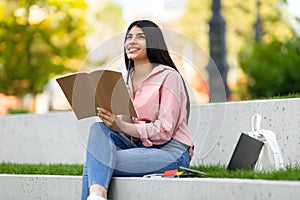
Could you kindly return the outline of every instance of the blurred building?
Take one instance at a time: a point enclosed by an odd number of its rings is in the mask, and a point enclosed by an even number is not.
[[[4,115],[9,114],[9,110],[13,109],[17,109],[18,108],[20,104],[20,101],[17,97],[13,96],[7,96],[4,94],[0,93],[0,115]]]
[[[71,110],[70,104],[68,102],[58,84],[55,79],[51,79],[45,87],[44,93],[40,94],[37,96],[36,107],[35,109],[37,113],[43,113],[51,111]]]

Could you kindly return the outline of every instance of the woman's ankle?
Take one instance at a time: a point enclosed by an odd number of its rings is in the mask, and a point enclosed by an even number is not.
[[[99,184],[94,184],[90,186],[90,194],[94,193],[96,195],[103,197],[105,199],[107,199],[107,192],[106,188]]]

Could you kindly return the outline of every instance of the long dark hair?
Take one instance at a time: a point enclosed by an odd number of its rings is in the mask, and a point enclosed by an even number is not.
[[[132,28],[132,27],[136,26],[140,28],[141,28],[145,35],[146,39],[146,48],[148,58],[151,63],[156,64],[161,64],[166,65],[173,68],[177,71],[178,71],[176,67],[169,54],[163,35],[160,29],[156,24],[151,21],[147,20],[139,20],[131,23],[128,28],[126,34],[127,35]],[[134,67],[134,62],[132,61],[131,60],[129,64],[129,60],[126,53],[125,56],[125,63],[127,68],[132,67]]]
[[[132,27],[136,26],[142,29],[143,33],[145,34],[146,42],[146,48],[147,56],[151,64],[157,65],[162,64],[170,67],[174,69],[180,74],[170,55],[161,30],[158,25],[157,25],[153,22],[149,20],[139,20],[131,23],[128,28],[126,34],[124,43],[126,41],[126,37],[129,32],[132,28]],[[188,121],[190,110],[190,101],[185,82],[184,82],[183,78],[182,78],[187,98],[187,106],[186,104],[187,112],[187,119]],[[134,62],[133,60],[129,60],[127,55],[128,54],[124,53],[126,68],[128,70],[134,67]],[[125,49],[124,52],[126,52]]]

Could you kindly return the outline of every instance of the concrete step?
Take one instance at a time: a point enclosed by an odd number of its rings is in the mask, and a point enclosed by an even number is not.
[[[300,181],[272,181],[266,180],[215,178],[176,178],[172,179],[168,178],[113,178],[112,181],[109,195],[109,199],[114,200],[152,200],[156,199],[160,200],[179,199],[197,200],[201,199],[206,200],[219,200],[223,199],[234,200],[284,200],[282,199],[294,200],[299,199],[300,193]],[[41,175],[12,175],[0,174],[0,200],[34,200],[38,199],[47,200],[79,200],[81,192],[81,176],[63,176]]]
[[[251,131],[251,118],[254,113],[259,113],[262,117],[262,121],[261,128],[271,130],[276,134],[281,151],[285,164],[292,165],[299,163],[300,153],[299,137],[300,129],[300,98],[293,99],[264,100],[220,103],[214,103],[199,105],[192,105],[189,123],[189,128],[192,135],[195,148],[195,152],[191,164],[194,165],[204,164],[208,165],[213,164],[227,164],[234,149],[239,136],[243,132]],[[72,112],[53,112],[55,113],[35,114],[24,114],[4,116],[0,117],[0,162],[25,163],[42,163],[83,164],[85,159],[85,153],[88,134],[91,123],[96,122],[99,118],[91,118],[78,121]]]

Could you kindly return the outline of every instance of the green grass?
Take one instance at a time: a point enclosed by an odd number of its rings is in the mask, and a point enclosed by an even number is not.
[[[195,167],[190,168],[198,170],[208,173],[210,175],[207,177],[218,178],[230,178],[253,179],[276,180],[281,180],[300,181],[300,166],[289,167],[285,170],[281,170],[272,172],[256,172],[252,170],[239,170],[231,172],[226,170],[225,166],[216,165],[208,166],[201,166]],[[75,175],[80,176],[82,175],[83,165],[71,164],[73,165],[65,164],[24,164],[4,163],[0,163],[0,174],[34,174],[57,175]]]
[[[218,178],[233,178],[250,179],[254,179],[275,180],[288,180],[299,181],[300,179],[300,168],[299,166],[291,167],[286,167],[286,170],[281,170],[269,172],[257,172],[253,170],[238,170],[230,172],[231,171],[226,170],[225,166],[221,166],[215,165],[217,166],[205,166],[191,167],[191,168],[208,173],[210,175],[207,177]]]
[[[275,99],[290,98],[300,98],[300,93],[289,93],[291,94],[280,96],[280,95],[272,97]]]
[[[35,174],[56,175],[82,175],[83,165],[71,164],[73,165],[65,164],[24,164],[4,163],[0,163],[0,174]]]
[[[290,93],[286,95],[280,95],[269,97],[259,97],[251,99],[248,100],[264,100],[275,99],[279,99],[294,98],[300,98],[300,93]]]

